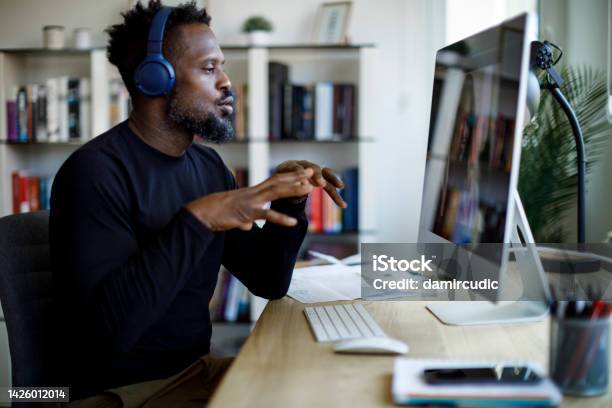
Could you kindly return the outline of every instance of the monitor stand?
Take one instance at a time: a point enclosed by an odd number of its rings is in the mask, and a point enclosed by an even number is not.
[[[523,298],[533,300],[504,301],[494,304],[487,301],[451,301],[430,303],[426,308],[432,313],[444,324],[453,325],[470,325],[507,324],[540,321],[548,315],[548,306],[545,300],[550,298],[545,276],[535,245],[535,241],[529,226],[518,192],[515,190],[513,194],[513,221],[512,236],[509,250],[514,253],[519,271],[522,277],[524,292]],[[502,280],[503,269],[500,274],[500,283]],[[532,299],[543,299],[536,302]],[[524,242],[533,244],[526,246]],[[507,250],[505,256],[510,256]]]

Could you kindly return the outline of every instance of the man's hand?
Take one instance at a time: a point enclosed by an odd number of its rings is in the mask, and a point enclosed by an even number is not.
[[[347,204],[338,193],[336,189],[344,187],[344,183],[335,175],[332,169],[325,167],[323,169],[318,165],[305,160],[299,161],[290,160],[282,163],[276,168],[276,174],[280,174],[288,172],[298,171],[308,169],[312,169],[312,175],[308,180],[311,185],[315,187],[319,187],[323,188],[336,204],[342,208],[346,208]],[[297,203],[304,201],[308,195],[289,198],[290,202]]]
[[[213,231],[222,231],[237,228],[247,231],[251,229],[253,222],[258,219],[263,219],[270,222],[285,226],[293,226],[297,224],[297,219],[270,209],[263,208],[267,202],[282,198],[301,196],[307,195],[314,188],[309,180],[313,177],[314,170],[302,168],[278,173],[255,186],[228,191],[210,194],[195,200],[187,204],[186,208],[208,228]]]

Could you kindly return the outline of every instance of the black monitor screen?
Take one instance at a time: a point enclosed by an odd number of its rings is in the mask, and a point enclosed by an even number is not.
[[[521,16],[444,48],[437,53],[421,216],[421,227],[451,242],[463,244],[494,243],[504,242],[506,215],[509,199],[514,148],[514,138],[526,16]]]

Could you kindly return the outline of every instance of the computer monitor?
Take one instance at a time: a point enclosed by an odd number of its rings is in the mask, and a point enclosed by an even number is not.
[[[487,244],[520,243],[518,230],[526,241],[534,242],[517,193],[521,146],[521,136],[524,122],[531,42],[536,39],[536,25],[532,15],[525,13],[437,51],[419,232],[419,243],[455,243],[480,257],[483,265],[499,273],[499,282],[507,269],[511,245],[489,245],[486,251],[480,250]],[[481,302],[454,304],[434,303],[427,307],[445,323],[462,324],[496,323],[509,320],[535,320],[545,315],[546,307],[532,302],[495,305]],[[516,257],[526,269],[523,282],[531,290],[546,292],[541,267],[535,248]]]

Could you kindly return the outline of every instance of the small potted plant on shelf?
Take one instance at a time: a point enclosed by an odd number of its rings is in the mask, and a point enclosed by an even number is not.
[[[265,18],[261,16],[252,16],[245,21],[242,27],[242,32],[248,35],[248,41],[249,45],[264,45],[268,44],[270,32],[274,29],[270,21]]]

